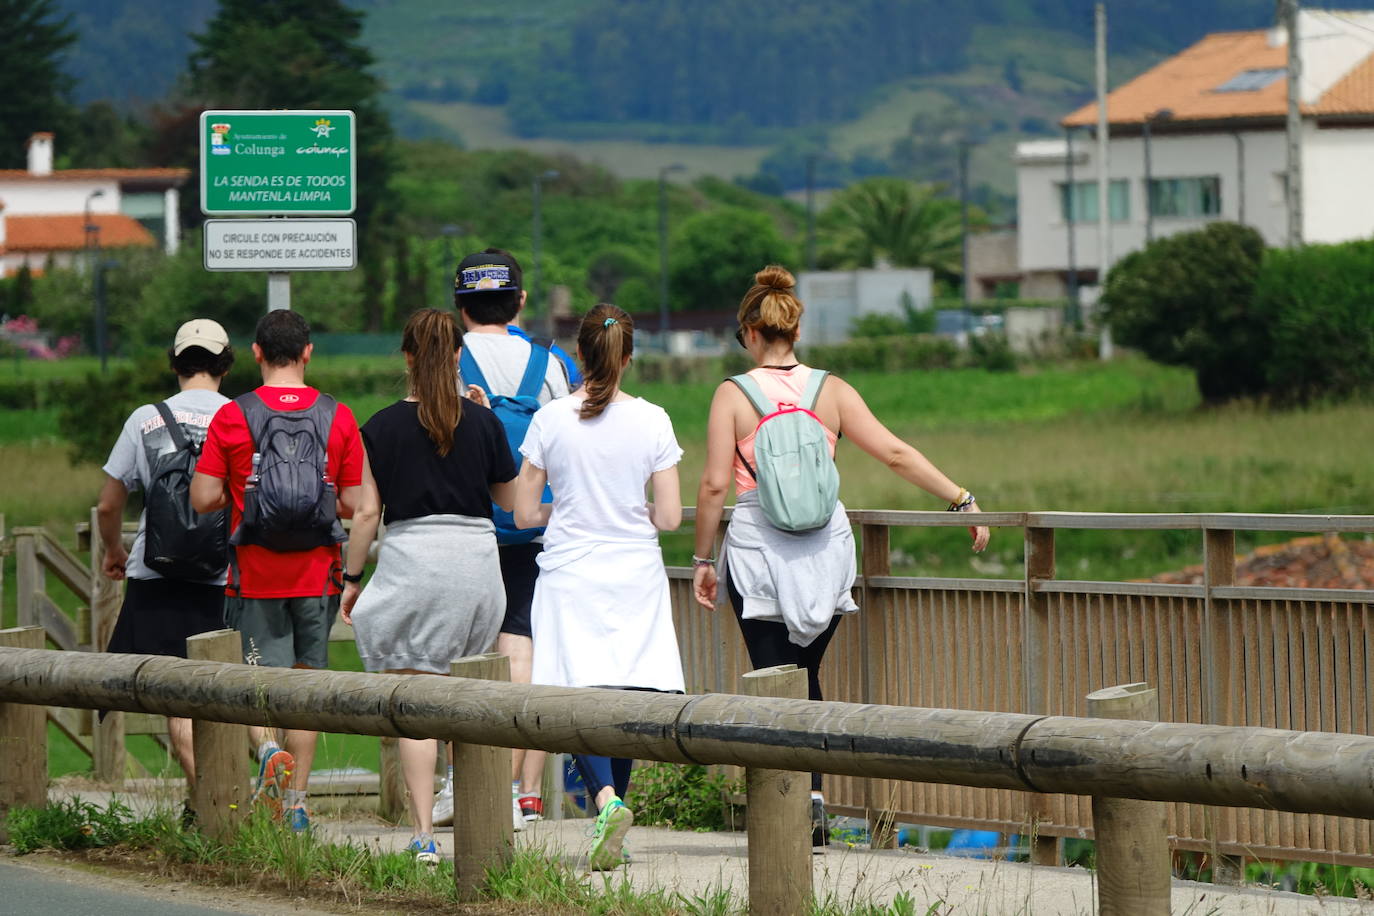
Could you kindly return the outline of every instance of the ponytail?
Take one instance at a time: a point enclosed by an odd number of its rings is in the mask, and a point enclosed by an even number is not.
[[[412,357],[409,384],[410,392],[418,401],[418,419],[433,441],[439,456],[446,456],[452,448],[454,431],[461,419],[462,401],[458,389],[454,355],[461,346],[461,337],[453,313],[430,308],[418,310],[410,317],[403,332],[402,351]]]
[[[586,392],[586,397],[579,413],[580,419],[587,420],[600,415],[617,391],[627,358],[633,354],[633,321],[625,311],[613,305],[603,303],[596,306],[585,315],[578,331],[578,345],[583,363]]]

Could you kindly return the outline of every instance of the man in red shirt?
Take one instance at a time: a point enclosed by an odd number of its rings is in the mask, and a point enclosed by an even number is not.
[[[326,517],[323,530],[271,531],[244,525],[245,489],[251,474],[261,502],[271,471],[258,463],[272,464],[273,446],[268,443],[272,412],[312,411],[318,428],[328,428],[323,485],[307,473],[297,479],[328,496],[334,487],[337,515],[350,517],[361,493],[363,449],[357,424],[350,410],[305,384],[305,369],[313,351],[306,319],[289,310],[274,310],[258,321],[252,351],[262,373],[263,386],[223,406],[213,418],[191,486],[192,507],[203,514],[231,505],[232,548],[225,607],[225,624],[241,632],[246,663],[277,667],[324,668],[328,666],[328,637],[339,607],[342,529],[335,520]],[[249,727],[258,750],[259,768],[255,797],[286,817],[291,827],[301,832],[310,826],[305,801],[318,732],[286,729],[283,750],[271,728]],[[282,490],[277,478],[270,484],[276,497],[296,495]],[[315,427],[299,423],[305,437]],[[250,433],[249,416],[258,417]],[[312,442],[290,447],[310,448]]]

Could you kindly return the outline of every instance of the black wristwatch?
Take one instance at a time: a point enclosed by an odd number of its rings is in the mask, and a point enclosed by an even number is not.
[[[341,580],[346,583],[357,583],[361,582],[364,574],[360,573],[353,575],[349,574],[346,570],[341,573]]]

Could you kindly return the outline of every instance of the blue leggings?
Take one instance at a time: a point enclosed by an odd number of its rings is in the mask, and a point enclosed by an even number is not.
[[[596,797],[605,786],[612,786],[617,796],[623,799],[627,792],[633,763],[631,759],[575,754],[573,758],[588,794],[589,810],[596,805]]]

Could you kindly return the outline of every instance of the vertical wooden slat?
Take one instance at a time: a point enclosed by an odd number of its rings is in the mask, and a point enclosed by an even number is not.
[[[809,815],[809,774],[758,767],[746,769],[749,900],[749,913],[765,916],[789,916],[805,911],[812,894],[812,869],[807,826]],[[747,696],[762,697],[805,698],[807,694],[806,674],[793,664],[752,671],[742,677],[740,692]]]
[[[226,843],[234,834],[248,813],[248,759],[244,752],[248,737],[247,727],[242,725],[193,720],[192,729],[196,778],[192,785],[192,804],[201,827],[207,834]],[[242,663],[242,636],[235,630],[225,629],[194,635],[186,640],[187,659],[234,663]],[[100,538],[92,537],[93,551]]]
[[[39,618],[35,593],[46,591],[45,576],[38,560],[36,538],[35,534],[16,532],[15,547],[16,562],[17,622],[19,627],[39,626]]]
[[[1230,724],[1228,697],[1235,688],[1233,656],[1234,645],[1229,633],[1229,619],[1212,592],[1215,587],[1235,584],[1235,536],[1232,530],[1208,529],[1203,532],[1204,552],[1204,613],[1201,654],[1206,673],[1204,681],[1204,721],[1210,724]],[[1234,839],[1236,818],[1233,810],[1213,807],[1209,811],[1213,860],[1218,872],[1236,863],[1224,863],[1216,844]]]
[[[512,756],[509,748],[461,743],[454,743],[455,786],[454,809],[454,877],[459,901],[472,902],[481,898],[488,870],[499,867],[509,861],[513,848],[513,826],[506,788],[510,777]],[[491,653],[454,660],[451,665],[452,676],[509,682],[510,670],[508,656]]]
[[[863,610],[860,615],[863,680],[862,703],[877,702],[888,676],[883,642],[881,635],[888,611],[883,590],[868,586],[867,578],[890,575],[890,534],[887,525],[865,525],[861,526],[861,571],[865,579],[863,594]],[[885,788],[880,781],[868,779],[864,784],[865,805],[870,825],[892,824],[892,812],[888,809]],[[874,828],[871,832],[871,840],[877,848],[896,846],[895,830]]]
[[[89,635],[82,634],[95,651],[103,652],[108,645],[119,615],[122,598],[122,584],[105,576],[102,571],[105,548],[99,533],[97,509],[91,508],[89,515],[92,535],[90,539],[90,587],[91,603]],[[93,767],[96,778],[118,788],[123,784],[127,759],[125,743],[124,713],[112,710],[102,719],[97,718],[93,725]]]
[[[1024,575],[1025,629],[1023,648],[1023,669],[1025,681],[1025,699],[1024,712],[1034,714],[1050,714],[1049,669],[1053,663],[1048,634],[1050,610],[1048,596],[1037,591],[1034,586],[1037,582],[1055,578],[1055,533],[1053,529],[1026,527],[1024,531]],[[1059,860],[1059,843],[1056,837],[1043,836],[1036,832],[1032,843],[1031,862],[1042,865],[1057,865]],[[1026,798],[1029,813],[1027,819],[1033,824],[1049,819],[1051,806],[1043,796],[1033,795]]]
[[[6,825],[9,809],[19,806],[41,808],[47,805],[48,766],[46,713],[44,707],[12,703],[0,703],[0,787],[0,844],[10,841]],[[42,649],[45,643],[43,630],[37,626],[0,630],[0,646],[8,648]]]

